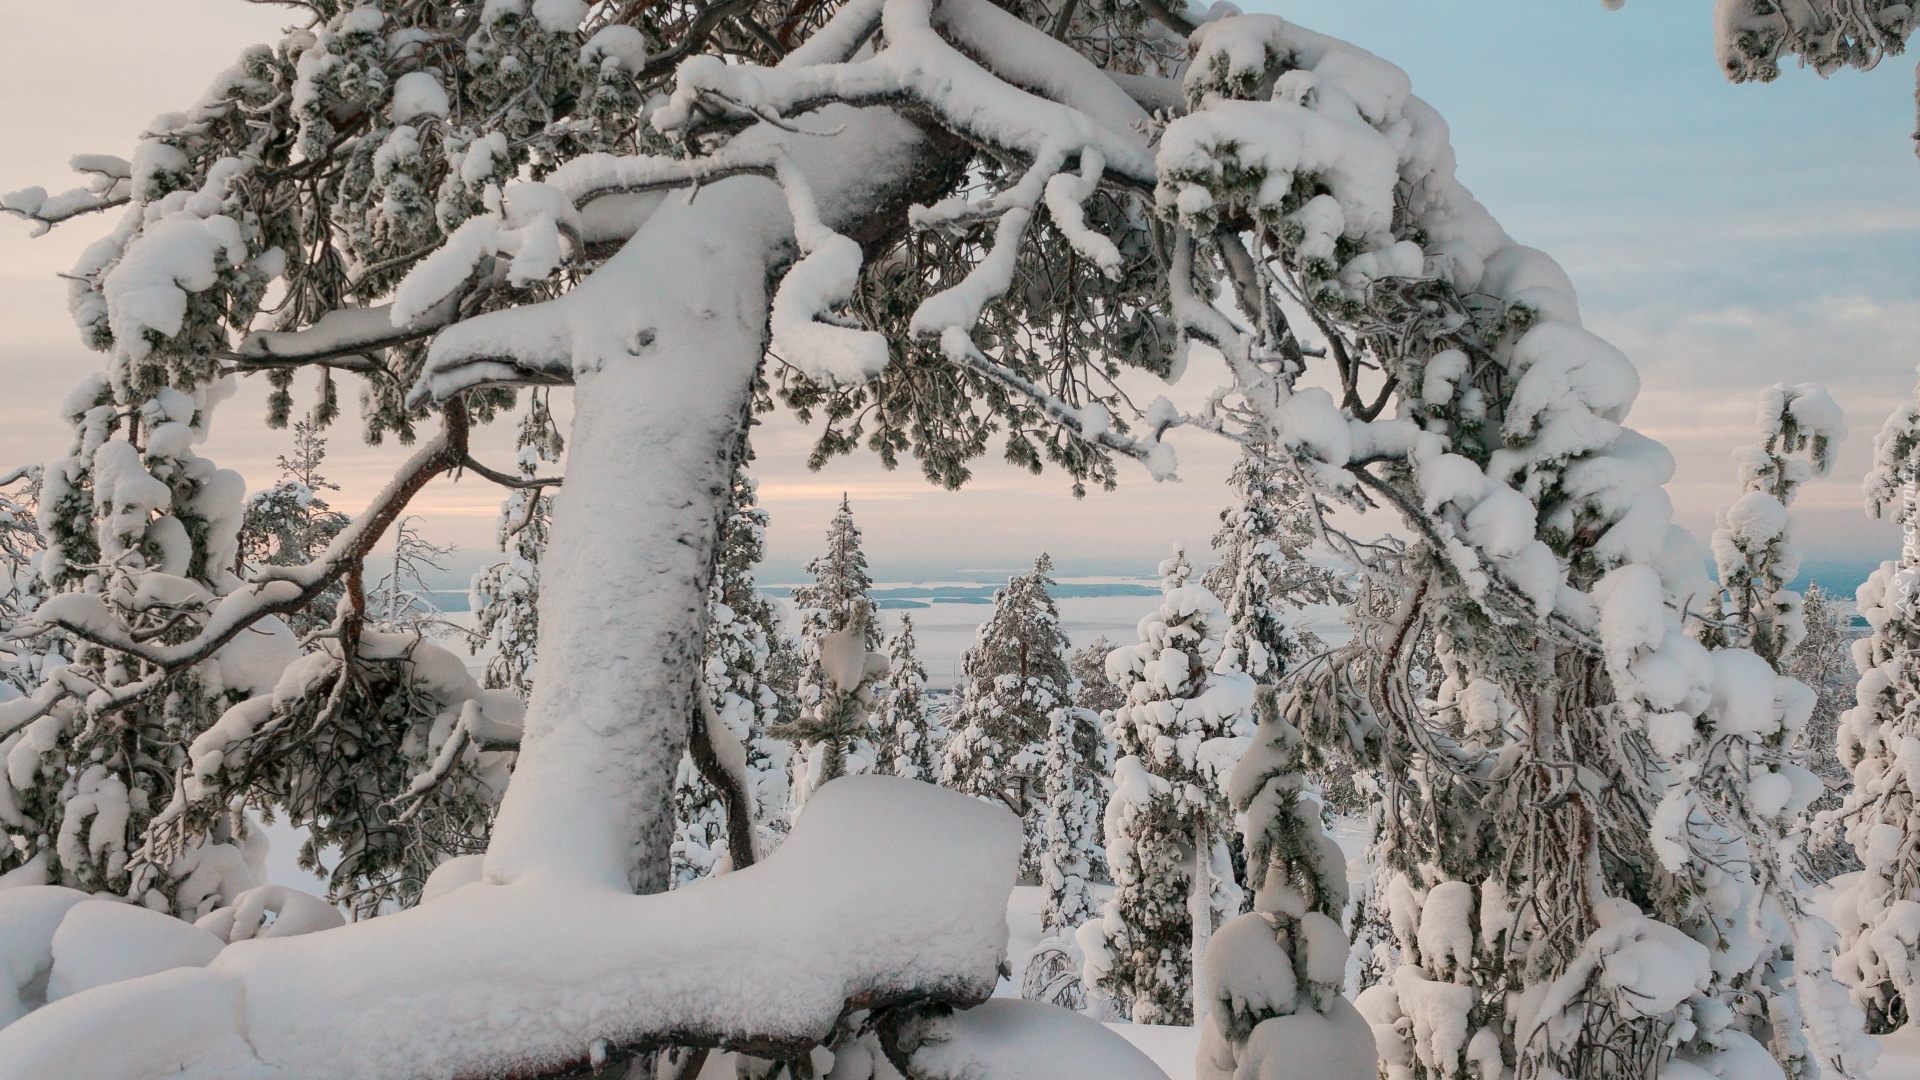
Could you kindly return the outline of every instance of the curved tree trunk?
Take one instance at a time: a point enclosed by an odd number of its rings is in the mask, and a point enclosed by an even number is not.
[[[517,311],[503,353],[536,350],[550,320],[551,338],[570,342],[576,408],[565,487],[558,498],[540,598],[540,660],[518,765],[498,816],[485,867],[489,881],[533,879],[645,892],[665,890],[669,879],[674,783],[685,746],[703,640],[712,548],[726,506],[738,424],[765,348],[772,276],[793,254],[792,222],[782,190],[770,179],[742,175],[700,190],[692,201],[675,192],[620,252],[571,293],[552,304]],[[926,187],[950,183],[953,155],[891,110],[834,108],[815,115],[820,136],[789,135],[766,127],[739,138],[779,140],[809,180],[824,222],[866,244],[905,225],[905,207]]]

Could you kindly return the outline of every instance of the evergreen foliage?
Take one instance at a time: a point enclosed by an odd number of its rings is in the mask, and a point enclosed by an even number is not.
[[[1852,775],[1838,756],[1840,716],[1855,705],[1855,687],[1858,675],[1853,659],[1853,644],[1859,638],[1853,626],[1854,603],[1830,594],[1815,581],[1806,591],[1801,606],[1806,635],[1789,660],[1788,673],[1815,691],[1815,704],[1803,735],[1804,763],[1823,783],[1824,791],[1808,808],[1813,820],[1808,850],[1816,880],[1828,880],[1863,868],[1855,852],[1845,843],[1837,814],[1844,793],[1852,787]]]
[[[925,696],[926,670],[919,658],[910,615],[902,613],[898,630],[886,641],[889,669],[882,710],[876,724],[875,748],[877,759],[876,771],[928,782],[939,782],[943,738]]]
[[[249,495],[240,534],[239,560],[234,571],[244,576],[260,566],[296,566],[316,558],[350,522],[349,516],[332,508],[321,493],[340,489],[321,474],[327,442],[311,419],[301,419],[293,425],[294,453],[277,457],[282,478],[272,487]],[[343,588],[337,584],[324,591],[310,605],[287,620],[297,634],[304,635],[332,624]]]
[[[19,487],[13,492],[0,493],[0,633],[10,632],[30,618],[47,591],[39,572],[39,562],[45,547],[36,518],[37,505],[41,496],[43,471],[38,465],[17,469],[0,485],[0,489]],[[16,647],[11,654],[0,658],[0,683],[12,690],[8,697],[30,695],[43,681],[48,660],[64,659],[59,642],[50,639],[36,648]],[[0,830],[0,850],[10,846],[4,830]]]
[[[1108,876],[1099,830],[1106,793],[1104,779],[1112,763],[1100,715],[1080,707],[1061,706],[1051,712],[1042,769],[1044,847],[1039,858],[1039,877],[1046,894],[1041,913],[1042,931],[1047,934],[1069,933],[1096,915],[1092,885]]]
[[[802,752],[793,759],[792,791],[795,805],[803,804],[809,793],[838,774],[867,772],[875,765],[874,731],[866,710],[879,683],[870,677],[837,696],[823,664],[822,643],[832,636],[855,628],[866,653],[884,646],[884,631],[870,593],[873,583],[861,545],[861,531],[854,522],[848,498],[843,494],[842,502],[828,526],[825,552],[805,565],[813,583],[795,589],[790,600],[801,616],[801,666],[798,679],[798,712],[778,733],[792,740]]]
[[[1392,1069],[1578,1079],[1739,1070],[1770,1025],[1794,1068],[1863,1069],[1831,1052],[1851,1020],[1824,995],[1824,942],[1803,936],[1792,959],[1805,1017],[1774,1010],[1780,925],[1794,912],[1791,743],[1812,702],[1773,669],[1793,651],[1782,551],[1730,520],[1749,575],[1715,617],[1720,649],[1687,635],[1707,596],[1697,548],[1671,524],[1670,455],[1624,425],[1639,385],[1630,363],[1584,326],[1568,277],[1543,253],[1517,245],[1458,182],[1445,124],[1391,63],[1273,16],[1110,2],[588,3],[550,0],[449,4],[310,0],[303,25],[243,54],[198,101],[151,124],[129,160],[84,154],[82,191],[8,193],[0,207],[42,226],[126,206],[68,277],[81,336],[111,358],[65,407],[76,437],[44,476],[39,643],[67,636],[74,661],[4,710],[6,866],[194,917],[231,900],[252,855],[242,804],[296,805],[296,824],[333,829],[356,896],[405,902],[425,869],[484,826],[507,744],[522,754],[487,856],[489,878],[647,892],[669,881],[675,769],[705,660],[706,590],[742,413],[774,397],[824,421],[815,460],[865,445],[953,487],[999,435],[1013,463],[1061,465],[1075,488],[1113,483],[1120,455],[1172,477],[1175,425],[1231,437],[1328,506],[1391,510],[1407,540],[1362,541],[1316,524],[1362,581],[1353,641],[1293,671],[1281,715],[1316,744],[1340,744],[1386,777],[1380,839],[1404,962],[1368,1013]],[[358,563],[429,477],[468,465],[465,430],[509,405],[513,383],[577,388],[566,558],[549,562],[547,668],[523,734],[515,695],[472,687],[417,637],[368,634]],[[1150,891],[1190,853],[1193,946],[1216,924],[1219,783],[1252,679],[1221,659],[1227,618],[1181,580],[1126,660],[1109,834],[1116,880],[1148,929],[1086,958],[1136,990],[1135,1016],[1176,1019],[1183,1000],[1176,897]],[[285,425],[299,367],[315,369],[315,424],[338,413],[337,374],[364,375],[365,435],[408,442],[437,408],[442,425],[349,534],[352,564],[234,575],[243,486],[192,451],[234,369],[270,381],[269,424]],[[695,1030],[646,1030],[643,986],[606,1013],[553,1006],[579,990],[519,950],[399,950],[364,987],[512,972],[483,997],[405,1013],[369,1078],[599,1065],[664,1040],[714,1044],[763,1030],[766,988],[723,986]],[[1911,583],[1890,567],[1862,605],[1877,614],[1841,756],[1856,772],[1848,825],[1867,862],[1843,965],[1880,1021],[1903,1019],[1913,872],[1905,723]],[[1896,53],[1912,29],[1912,5],[1884,0],[1727,0],[1718,44],[1729,75],[1765,79],[1794,54],[1823,71]],[[211,1006],[206,1025],[132,1050],[146,1071],[175,1067],[182,1052],[258,1054],[267,1070],[353,1044],[397,1005],[387,994],[352,994],[298,948],[256,951],[209,977],[326,981],[302,1039],[245,1039]],[[827,604],[790,723],[844,758],[871,674],[870,606]],[[1217,349],[1231,380],[1191,415],[1160,399],[1134,409],[1121,375],[1178,377],[1195,340]],[[344,574],[338,631],[291,669],[275,622]],[[883,1039],[951,1004],[955,972],[935,972],[872,1021]],[[1209,1050],[1248,1074],[1264,1020],[1234,1002]],[[75,1004],[76,1048],[121,1052],[120,1019]],[[1911,503],[1912,413],[1890,432],[1885,477]],[[558,888],[527,900],[545,930],[574,913]],[[790,1043],[858,1053],[851,1022]],[[174,989],[133,982],[107,992],[146,1002]],[[1828,1045],[1795,1057],[1799,1020]]]
[[[1022,817],[1027,839],[1022,874],[1038,873],[1045,838],[1043,766],[1052,713],[1068,704],[1071,680],[1065,654],[1070,642],[1060,628],[1058,611],[1051,594],[1051,559],[1043,553],[1029,572],[1015,577],[995,593],[993,613],[977,630],[974,642],[961,657],[966,684],[948,723],[950,734],[943,753],[943,784],[981,797],[1003,801]]]
[[[158,848],[147,841],[148,826],[185,796],[177,780],[190,770],[186,744],[235,703],[270,690],[295,651],[291,631],[279,619],[266,619],[207,663],[175,672],[85,639],[72,642],[72,663],[36,688],[28,721],[0,737],[0,806],[8,842],[0,845],[0,872],[34,862],[38,880],[122,896],[194,918],[256,883],[243,846],[250,832],[238,806],[219,806],[193,840]],[[134,637],[164,644],[190,640],[207,622],[222,595],[236,588],[245,481],[193,452],[230,383],[222,382],[184,393],[164,384],[165,356],[144,348],[119,353],[118,384],[101,374],[87,377],[61,407],[73,434],[67,455],[47,463],[36,508],[38,532],[48,545],[38,558],[38,612],[63,594]],[[59,646],[44,626],[19,628],[42,655]]]
[[[1203,583],[1219,599],[1230,622],[1223,649],[1230,650],[1229,663],[1263,684],[1274,685],[1319,643],[1309,632],[1289,629],[1288,612],[1306,605],[1337,605],[1351,602],[1352,596],[1337,573],[1313,564],[1306,555],[1315,540],[1311,510],[1300,503],[1312,497],[1298,486],[1285,486],[1260,455],[1242,454],[1227,480],[1238,504],[1221,511],[1222,526],[1211,542],[1220,559],[1203,577]]]
[[[1239,1062],[1275,1051],[1289,1052],[1288,1044],[1302,1037],[1289,1028],[1297,1017],[1313,1013],[1348,1021],[1346,1042],[1320,1033],[1315,1050],[1326,1060],[1350,1059],[1360,1077],[1373,1049],[1354,1036],[1365,1030],[1351,1025],[1360,1018],[1342,995],[1349,949],[1340,921],[1347,902],[1346,860],[1339,846],[1321,831],[1321,807],[1307,794],[1303,736],[1288,723],[1271,687],[1258,691],[1259,723],[1247,751],[1233,769],[1228,786],[1232,808],[1243,816],[1250,882],[1255,888],[1252,911],[1230,919],[1214,936],[1204,956],[1204,985],[1211,1000],[1200,1022],[1202,1047],[1195,1075],[1203,1080],[1229,1080],[1239,1074]]]
[[[1078,706],[1103,715],[1126,703],[1126,693],[1108,677],[1106,670],[1106,658],[1116,646],[1103,632],[1083,648],[1074,651],[1069,657],[1069,669],[1073,677],[1074,703]]]
[[[484,683],[488,688],[512,690],[525,701],[530,695],[538,642],[539,565],[550,537],[553,499],[542,487],[515,487],[502,504],[496,527],[496,543],[508,557],[474,574],[469,589],[469,605],[476,621],[469,646],[472,654],[489,653]],[[530,393],[526,412],[521,421],[516,440],[518,477],[524,481],[535,479],[542,464],[558,463],[564,455],[564,440],[555,425],[545,393]]]

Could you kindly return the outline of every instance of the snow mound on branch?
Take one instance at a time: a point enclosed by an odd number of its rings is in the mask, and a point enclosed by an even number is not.
[[[918,1074],[930,1080],[1062,1080],[1079,1077],[1102,1080],[1165,1080],[1166,1074],[1143,1052],[1105,1026],[1083,1014],[1037,1002],[999,998],[975,1008],[957,1012],[933,1022],[923,1044],[910,1058]]]
[[[71,908],[89,899],[85,892],[57,886],[36,885],[0,889],[0,1027],[4,1027],[44,1002],[47,981],[53,961],[52,941],[60,924]]]
[[[764,1045],[804,1046],[829,1035],[849,998],[871,1003],[918,995],[965,1003],[990,997],[1006,954],[1005,899],[1015,877],[1023,834],[1006,810],[959,794],[895,777],[844,776],[820,789],[786,843],[762,864],[666,893],[646,896],[521,884],[462,888],[426,906],[320,933],[234,943],[205,972],[163,974],[73,995],[0,1032],[0,1078],[7,1080],[136,1080],[181,1068],[185,1080],[233,1080],[261,1075],[414,1080],[541,1070],[586,1059],[595,1039],[618,1045],[668,1031]],[[167,1026],[128,1038],[129,1016],[170,1018]],[[243,1036],[253,1055],[227,1053]]]
[[[1324,1012],[1307,1009],[1263,1021],[1252,1032],[1234,1070],[1219,1069],[1220,1061],[1212,1057],[1218,1033],[1210,1017],[1203,1035],[1195,1075],[1202,1080],[1373,1080],[1380,1075],[1374,1051],[1374,1036],[1367,1020],[1343,997],[1335,997]]]
[[[151,909],[105,900],[90,900],[69,910],[51,940],[52,966],[46,991],[51,1003],[99,986],[125,981],[181,967],[202,967],[218,956],[225,942],[206,931]]]
[[[449,96],[437,77],[431,72],[417,71],[403,75],[395,82],[392,106],[392,119],[395,124],[406,124],[423,115],[445,119],[450,113]]]
[[[244,1003],[240,984],[203,969],[187,967],[166,971],[140,980],[112,984],[38,1011],[0,1034],[0,1077],[86,1078],[90,1080],[146,1080],[163,1076],[220,1076],[263,1080],[272,1073],[255,1059],[245,1041]],[[84,1000],[85,1008],[66,1007]]]

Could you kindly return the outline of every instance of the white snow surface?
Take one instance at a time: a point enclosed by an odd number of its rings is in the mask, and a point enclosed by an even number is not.
[[[206,931],[159,911],[109,900],[88,900],[69,909],[51,940],[52,966],[47,987],[47,998],[51,1003],[102,986],[179,968],[204,966],[222,951],[223,940]]]
[[[1085,1015],[1043,1003],[1001,998],[972,1009],[957,1012],[934,1023],[929,1042],[913,1054],[912,1063],[929,1080],[1062,1080],[1082,1077],[1093,1080],[1165,1080],[1166,1075],[1154,1060],[1112,1030]]]
[[[469,886],[419,908],[306,936],[238,941],[189,979],[174,971],[57,1000],[0,1032],[0,1080],[139,1080],[177,1073],[188,1080],[313,1077],[411,1080],[528,1071],[584,1059],[596,1038],[614,1043],[668,1030],[737,1038],[818,1039],[829,1034],[847,999],[936,989],[956,999],[988,997],[1007,949],[1006,903],[1023,841],[1018,824],[1004,809],[932,786],[888,777],[852,775],[823,787],[786,843],[762,864],[663,894],[636,897],[609,889],[566,889],[532,883]]]
[[[36,885],[0,889],[0,1028],[5,1026],[43,1003],[53,958],[52,942],[59,925],[71,908],[89,899],[86,893],[57,886]]]

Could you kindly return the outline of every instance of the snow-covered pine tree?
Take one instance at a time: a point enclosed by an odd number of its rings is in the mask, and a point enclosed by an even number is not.
[[[1099,839],[1105,795],[1104,777],[1111,765],[1101,717],[1096,712],[1072,706],[1061,706],[1050,714],[1042,774],[1044,846],[1039,857],[1039,875],[1047,895],[1041,911],[1044,934],[1068,934],[1097,914],[1091,885],[1107,877],[1105,854]]]
[[[1190,1024],[1206,1011],[1207,991],[1196,986],[1195,972],[1214,930],[1240,911],[1242,893],[1234,877],[1229,849],[1234,817],[1228,798],[1228,777],[1254,730],[1254,679],[1221,661],[1230,621],[1213,593],[1191,580],[1193,569],[1182,550],[1160,564],[1164,597],[1157,611],[1140,621],[1140,643],[1115,649],[1108,658],[1108,675],[1128,692],[1127,704],[1113,711],[1109,731],[1117,756],[1112,793],[1103,818],[1106,853],[1116,891],[1105,905],[1094,940],[1083,940],[1091,984],[1130,1004],[1136,1023]]]
[[[1920,896],[1920,831],[1915,825],[1920,766],[1904,748],[1920,735],[1920,538],[1920,405],[1910,402],[1893,411],[1874,440],[1874,465],[1865,482],[1867,509],[1871,516],[1893,518],[1903,528],[1900,558],[1884,562],[1857,591],[1858,608],[1871,633],[1852,645],[1859,676],[1856,705],[1839,720],[1838,750],[1841,763],[1851,770],[1853,784],[1839,812],[1848,840],[1866,868],[1856,884],[1839,895],[1834,910],[1843,949],[1834,970],[1866,1013],[1871,1032],[1891,1032],[1912,1021],[1920,996]]]
[[[240,536],[239,561],[234,571],[244,577],[260,566],[296,566],[316,558],[349,523],[349,516],[332,508],[322,493],[340,489],[320,472],[326,455],[326,439],[311,419],[303,418],[293,424],[294,448],[292,455],[279,455],[280,480],[270,488],[248,495]],[[285,620],[300,637],[331,625],[343,587],[336,583],[307,606]]]
[[[1043,844],[1039,859],[1039,879],[1045,892],[1041,913],[1042,938],[1029,956],[1022,978],[1022,997],[1095,1013],[1095,1019],[1109,1019],[1111,998],[1103,991],[1091,995],[1082,977],[1086,958],[1075,935],[1098,914],[1091,885],[1107,876],[1104,850],[1100,844],[1100,827],[1111,755],[1101,715],[1083,707],[1061,706],[1050,713],[1041,786],[1045,801],[1042,812]]]
[[[1856,854],[1845,841],[1837,812],[1842,803],[1842,794],[1852,787],[1851,773],[1838,756],[1840,716],[1855,705],[1855,687],[1859,673],[1853,663],[1853,644],[1858,638],[1853,625],[1855,605],[1830,593],[1816,582],[1810,584],[1801,603],[1805,637],[1789,659],[1788,673],[1815,691],[1815,705],[1802,739],[1806,766],[1821,780],[1825,790],[1808,808],[1813,817],[1808,849],[1816,881],[1863,869]]]
[[[1027,841],[1022,873],[1037,873],[1046,843],[1044,763],[1052,713],[1068,704],[1071,678],[1064,655],[1070,643],[1060,628],[1058,609],[1051,595],[1051,557],[1042,553],[1028,573],[1016,576],[995,593],[993,611],[961,658],[965,685],[948,722],[949,734],[943,753],[943,784],[985,798],[1002,801],[1023,818]]]
[[[1273,685],[1297,663],[1308,644],[1288,624],[1288,611],[1310,604],[1341,605],[1353,599],[1338,574],[1311,562],[1306,555],[1315,541],[1311,511],[1299,503],[1310,496],[1301,486],[1284,484],[1285,476],[1271,471],[1270,454],[1243,453],[1227,479],[1237,503],[1221,512],[1222,525],[1211,542],[1220,560],[1204,574],[1202,582],[1220,601],[1229,621],[1222,657],[1263,684]]]
[[[882,701],[882,710],[876,722],[875,748],[878,762],[875,771],[928,782],[938,782],[941,775],[941,752],[945,738],[936,726],[936,718],[925,698],[926,669],[918,657],[911,616],[902,612],[898,630],[886,640],[886,649],[889,660],[889,673]]]
[[[1069,667],[1073,680],[1073,700],[1075,705],[1103,715],[1126,703],[1126,693],[1107,676],[1106,661],[1116,644],[1101,633],[1083,648],[1074,651],[1069,657]]]
[[[1644,870],[1656,864],[1645,826],[1667,784],[1643,746],[1650,716],[1715,724],[1707,666],[1686,660],[1679,614],[1699,591],[1698,552],[1667,528],[1665,453],[1619,425],[1636,391],[1631,365],[1581,326],[1570,283],[1547,256],[1514,243],[1458,183],[1444,123],[1390,63],[1277,18],[1132,5],[913,0],[802,6],[760,0],[732,15],[690,0],[632,7],[549,0],[379,7],[316,0],[276,46],[250,50],[199,103],[151,127],[132,162],[87,155],[84,191],[10,193],[0,205],[45,225],[125,204],[123,223],[74,273],[74,308],[92,341],[180,344],[208,370],[216,350],[283,385],[296,367],[366,373],[373,431],[410,434],[438,402],[443,430],[406,463],[337,559],[231,603],[219,628],[165,649],[43,605],[48,625],[177,675],[264,614],[298,607],[307,583],[343,575],[427,479],[464,463],[466,425],[500,407],[504,384],[576,386],[570,469],[543,575],[542,678],[486,859],[488,880],[539,917],[487,925],[506,939],[565,924],[570,894],[661,891],[670,877],[674,778],[700,669],[706,587],[738,429],[771,346],[780,398],[825,418],[819,457],[868,444],[889,462],[904,448],[947,485],[1002,432],[1014,461],[1059,463],[1077,483],[1113,483],[1121,454],[1166,477],[1176,464],[1163,432],[1184,423],[1263,448],[1326,500],[1392,508],[1414,539],[1406,548],[1331,538],[1373,588],[1400,605],[1293,688],[1303,718],[1339,717],[1407,779],[1388,792],[1387,842],[1400,870],[1432,865],[1489,886],[1482,927],[1518,913],[1475,973],[1485,1025],[1519,1076],[1654,1074],[1689,996],[1660,958],[1697,970]],[[642,985],[615,1014],[558,1008],[571,984],[508,974],[527,951],[371,950],[359,987],[301,1016],[305,1042],[212,1026],[206,1037],[294,1073],[337,1066],[340,1047],[393,1046],[363,1077],[487,1072],[532,1061],[587,1065],[600,1038],[638,1038],[649,1025]],[[1447,653],[1503,726],[1466,739],[1412,691],[1405,644],[1444,638]],[[1171,377],[1195,338],[1219,347],[1231,382],[1190,417],[1159,399],[1136,411],[1112,381],[1124,368]],[[344,929],[327,950],[253,949],[259,978],[334,985],[312,957],[385,940],[377,924]],[[285,279],[277,325],[254,334],[221,260]],[[434,997],[456,963],[469,981],[483,964],[518,992],[396,1015],[391,1002]],[[744,1046],[773,1020],[719,996],[703,1038]],[[1692,1056],[1745,1050],[1712,1007],[1692,1011]],[[1593,980],[1602,961],[1630,946],[1648,979]],[[410,943],[448,931],[445,915],[412,918]],[[843,1005],[830,1002],[825,1021],[781,1036],[811,1046]],[[1568,794],[1590,775],[1611,781],[1609,800]],[[952,1046],[978,1011],[939,1022]],[[1508,1015],[1508,1003],[1558,1005],[1551,1015]],[[125,1046],[104,1023],[81,1044]],[[977,985],[943,971],[914,986]],[[1303,306],[1317,340],[1294,334]]]
[[[1808,912],[1814,883],[1803,870],[1808,808],[1825,787],[1805,765],[1805,727],[1815,703],[1811,689],[1788,675],[1792,656],[1805,636],[1801,594],[1786,588],[1801,564],[1790,509],[1804,482],[1827,475],[1846,431],[1841,410],[1822,387],[1778,384],[1759,394],[1759,444],[1734,451],[1741,494],[1722,514],[1711,544],[1723,593],[1717,616],[1710,609],[1697,630],[1702,641],[1718,648],[1713,662],[1731,669],[1715,683],[1765,682],[1753,660],[1756,655],[1776,672],[1767,722],[1754,726],[1728,715],[1702,736],[1660,734],[1654,749],[1669,759],[1675,778],[1652,825],[1664,865],[1680,879],[1686,899],[1674,905],[1680,927],[1710,949],[1714,976],[1708,992],[1736,1010],[1750,1002],[1756,1015],[1735,1025],[1765,1043],[1787,1075],[1815,1080],[1827,1072],[1861,1076],[1872,1063],[1872,1044],[1858,1032],[1862,1021],[1830,974],[1834,929]],[[1723,866],[1750,865],[1748,882],[1729,883]]]
[[[38,567],[45,546],[37,521],[37,506],[41,496],[43,469],[37,465],[19,468],[0,481],[0,634],[9,633],[27,621],[47,592]],[[32,694],[44,680],[48,663],[65,660],[60,644],[50,638],[34,648],[15,647],[0,657],[0,697],[13,698]],[[5,828],[0,825],[0,847],[8,847]]]
[[[1313,510],[1303,502],[1313,496],[1271,468],[1271,455],[1247,451],[1236,463],[1227,482],[1237,502],[1221,512],[1222,525],[1211,542],[1220,560],[1206,572],[1202,581],[1220,600],[1230,622],[1222,662],[1237,666],[1263,685],[1275,685],[1298,664],[1322,651],[1325,645],[1311,629],[1290,627],[1291,613],[1306,605],[1351,605],[1355,597],[1339,573],[1313,563],[1306,555],[1315,542]],[[1311,763],[1308,774],[1335,812],[1361,815],[1370,804],[1369,792],[1375,787],[1369,769],[1339,745],[1314,742],[1306,747]]]
[[[828,526],[825,553],[808,562],[804,570],[814,578],[811,584],[794,589],[790,600],[802,619],[800,629],[802,665],[798,686],[799,715],[780,729],[802,752],[793,758],[792,795],[797,808],[817,786],[845,772],[866,772],[874,766],[873,729],[864,707],[853,708],[854,700],[863,694],[871,697],[879,687],[873,679],[863,680],[857,690],[849,690],[837,701],[823,665],[822,640],[856,626],[867,652],[884,647],[884,630],[871,594],[872,581],[861,545],[861,531],[854,522],[849,500],[845,494]]]
[[[86,629],[64,628],[72,643],[72,663],[45,676],[32,695],[9,703],[0,743],[8,767],[0,781],[0,819],[12,837],[4,868],[34,867],[12,881],[62,884],[92,892],[108,892],[189,918],[198,918],[258,883],[264,850],[234,803],[208,808],[204,829],[191,843],[149,844],[147,826],[181,796],[176,779],[188,769],[187,741],[208,728],[229,705],[270,691],[297,651],[291,630],[277,618],[260,620],[189,669],[171,668],[120,651],[130,641],[153,642],[158,652],[195,639],[241,583],[235,574],[245,481],[195,453],[230,382],[209,382],[191,347],[180,352],[145,339],[116,353],[112,376],[91,375],[70,393],[61,411],[74,430],[68,454],[47,463],[38,505],[38,531],[48,542],[37,566],[45,598],[15,634],[42,652],[59,636],[53,621],[79,616]],[[224,279],[246,296],[248,271],[233,270]],[[193,394],[168,386],[174,379],[193,385]]]
[[[768,733],[781,723],[781,696],[770,680],[769,665],[782,635],[776,606],[758,590],[754,570],[763,557],[768,515],[757,503],[757,482],[744,468],[753,459],[749,448],[734,476],[731,512],[721,532],[708,599],[709,613],[705,690],[715,716],[742,747],[759,853],[770,853],[788,829],[789,744]],[[724,799],[704,777],[689,752],[682,760],[677,798],[679,807],[675,852],[675,883],[681,885],[710,873],[728,853],[729,823]]]
[[[1258,690],[1259,727],[1228,780],[1231,806],[1244,817],[1250,882],[1255,888],[1253,910],[1228,920],[1212,937],[1202,962],[1211,1006],[1198,1022],[1202,1032],[1195,1071],[1200,1080],[1228,1080],[1243,1076],[1310,1076],[1320,1080],[1374,1080],[1383,1073],[1376,1062],[1375,1039],[1366,1019],[1342,995],[1349,950],[1341,922],[1347,900],[1346,860],[1338,844],[1321,832],[1321,807],[1306,791],[1304,739],[1287,721],[1271,687]],[[1481,1062],[1481,1080],[1498,1080],[1504,1073],[1497,1059]]]
[[[565,443],[553,420],[547,394],[532,391],[516,437],[517,458],[511,493],[502,503],[496,526],[496,543],[508,557],[474,574],[469,587],[469,606],[476,619],[469,646],[471,654],[489,653],[484,683],[490,689],[511,689],[524,700],[530,696],[538,643],[539,564],[548,543],[553,501],[539,475],[541,465],[561,462]]]

